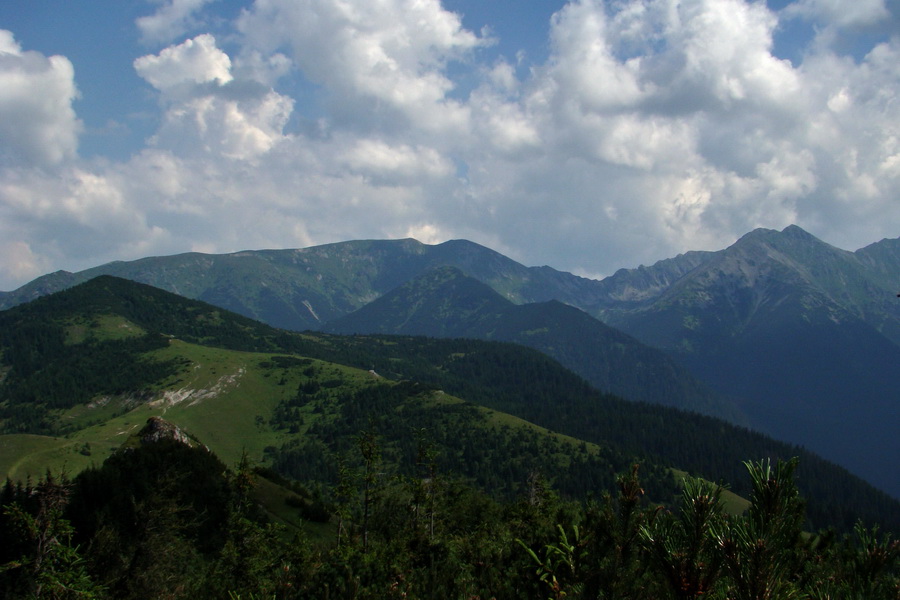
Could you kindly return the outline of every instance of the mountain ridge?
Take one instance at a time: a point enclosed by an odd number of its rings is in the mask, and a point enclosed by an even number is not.
[[[516,305],[503,298],[492,288],[454,267],[444,266],[428,270],[352,313],[329,323],[324,330],[331,333],[352,334],[385,334],[484,339],[518,343],[541,351],[584,378],[598,389],[629,399],[662,404],[722,418],[741,425],[749,423],[737,407],[729,404],[691,376],[665,354],[642,344],[630,336],[606,325],[579,309],[556,300]]]
[[[338,243],[297,250],[246,251],[227,255],[192,254],[111,264],[75,274],[54,273],[0,297],[5,307],[105,271],[166,287],[290,330],[319,329],[379,298],[428,269],[447,264],[461,269],[516,304],[556,300],[580,309],[648,345],[665,352],[750,415],[751,427],[819,450],[900,497],[900,475],[889,429],[900,421],[897,412],[896,348],[900,348],[900,304],[896,297],[900,271],[900,239],[885,239],[852,252],[836,248],[793,225],[782,230],[756,229],[720,251],[694,251],[634,269],[622,269],[603,280],[591,280],[545,267],[526,267],[474,242],[456,240],[432,246],[412,240],[368,240]],[[839,440],[854,456],[839,456],[834,440]],[[797,408],[789,420],[784,417],[783,405]]]
[[[680,277],[663,294],[637,308],[608,306],[600,318],[650,345],[665,350],[722,393],[739,397],[754,427],[780,438],[804,444],[874,480],[896,495],[900,493],[900,471],[896,465],[900,449],[893,432],[900,420],[896,391],[900,384],[895,365],[900,363],[900,348],[893,334],[900,320],[900,307],[887,284],[891,267],[868,258],[874,250],[857,253],[836,249],[795,226],[780,232],[765,229],[752,232]],[[898,241],[883,241],[875,250],[890,256]],[[882,265],[880,278],[871,278],[872,265]]]

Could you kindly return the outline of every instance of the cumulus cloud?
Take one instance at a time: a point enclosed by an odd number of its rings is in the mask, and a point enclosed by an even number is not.
[[[814,27],[815,35],[808,51],[819,52],[830,49],[846,49],[852,52],[856,50],[857,34],[870,35],[880,31],[895,36],[900,24],[900,9],[894,1],[890,9],[886,0],[860,0],[856,2],[848,3],[837,0],[798,0],[782,8],[781,15],[786,22],[796,19],[806,22]]]
[[[411,147],[407,145],[390,145],[380,140],[361,139],[354,142],[345,155],[345,161],[351,171],[378,178],[393,177],[403,180],[417,180],[425,178],[447,176],[452,170],[452,165],[433,149],[426,147]]]
[[[76,155],[81,124],[71,106],[78,95],[72,62],[61,56],[47,57],[35,51],[23,51],[11,32],[0,29],[0,160],[48,165],[55,164]]]
[[[28,243],[14,240],[0,243],[0,252],[4,257],[0,264],[0,280],[15,281],[25,281],[43,274],[50,268],[52,264],[48,257],[35,254]]]
[[[141,33],[143,40],[147,43],[168,43],[178,38],[200,24],[195,17],[195,13],[199,12],[204,6],[216,0],[155,0],[160,6],[154,14],[137,18],[136,24]]]
[[[444,9],[438,0],[389,0],[382,2],[320,2],[313,0],[268,0],[257,3],[242,15],[237,26],[252,48],[266,53],[286,48],[298,67],[312,80],[326,88],[335,107],[344,109],[343,118],[349,118],[363,111],[370,115],[378,113],[391,124],[396,118],[432,133],[450,134],[453,129],[466,128],[468,115],[464,104],[449,97],[455,85],[443,70],[448,62],[462,59],[474,49],[488,42],[462,27],[459,16]]]
[[[485,176],[485,199],[536,197],[538,205],[517,203],[498,207],[500,229],[504,220],[527,221],[535,212],[546,218],[534,220],[554,229],[560,241],[557,253],[581,256],[582,263],[569,267],[594,272],[607,245],[597,240],[597,231],[613,241],[607,247],[632,264],[669,249],[728,243],[745,228],[763,225],[792,212],[791,201],[816,184],[808,169],[803,173],[802,185],[776,168],[788,163],[779,152],[792,156],[800,150],[783,138],[783,121],[797,118],[802,112],[798,75],[788,63],[771,55],[772,33],[778,22],[762,5],[726,0],[627,2],[610,6],[598,1],[584,0],[569,3],[551,20],[551,58],[531,79],[521,103],[542,142],[538,156],[513,165],[490,164]],[[540,233],[541,226],[519,223],[514,230]],[[497,172],[511,174],[499,191]],[[781,202],[789,206],[784,210],[772,210],[771,204]],[[511,225],[504,241],[513,246]],[[565,207],[556,214],[541,207]],[[544,198],[529,190],[549,190]],[[760,144],[744,144],[748,137],[758,139]],[[771,193],[765,181],[779,190]],[[742,210],[749,202],[755,210]],[[639,246],[631,240],[644,237]]]
[[[167,92],[186,84],[193,85],[211,82],[219,85],[232,81],[230,57],[216,47],[216,40],[212,35],[204,34],[174,46],[167,47],[157,55],[147,55],[134,60],[134,66],[139,75],[160,91]]]
[[[293,106],[292,100],[255,81],[235,81],[231,71],[232,63],[230,57],[217,47],[215,38],[207,33],[163,49],[159,54],[140,57],[133,62],[139,75],[161,92],[166,111],[161,128],[152,141],[157,147],[180,148],[182,152],[200,151],[227,158],[247,159],[260,156],[270,150],[282,137],[282,131],[290,116]]]
[[[160,129],[151,141],[154,147],[177,150],[181,154],[205,154],[212,158],[249,160],[263,155],[284,138],[282,131],[292,111],[292,101],[288,98],[273,92],[269,92],[262,96],[239,100],[234,100],[211,94],[191,99],[173,106],[166,111]]]
[[[719,248],[756,226],[781,227],[791,222],[806,224],[828,239],[853,244],[863,242],[862,229],[873,230],[871,220],[848,236],[845,220],[863,207],[889,198],[887,173],[894,164],[897,82],[893,41],[877,46],[861,63],[829,53],[812,54],[798,68],[772,54],[778,16],[760,3],[725,0],[651,1],[608,4],[587,0],[569,2],[551,21],[552,57],[530,82],[523,102],[543,141],[541,160],[503,167],[512,177],[497,191],[498,178],[490,177],[494,197],[526,197],[539,179],[582,218],[584,231],[574,234],[565,208],[558,217],[546,215],[565,234],[557,252],[585,257],[576,269],[597,272],[595,265],[611,262],[596,255],[608,245],[591,238],[590,230],[618,239],[608,247],[622,265],[653,261],[653,255],[696,247]],[[499,208],[505,219],[517,219],[518,210]],[[878,226],[883,235],[891,234],[890,226]],[[868,169],[883,169],[878,177]],[[488,172],[502,170],[493,163]]]
[[[167,235],[163,229],[148,222],[147,209],[123,192],[127,188],[116,172],[98,173],[75,167],[65,167],[52,174],[42,170],[22,170],[12,173],[8,171],[0,174],[0,238],[4,239],[4,247],[12,253],[3,258],[0,276],[17,281],[19,276],[35,277],[48,270],[81,268],[109,260],[116,256],[139,258],[145,250],[158,250],[164,246],[158,242]]]

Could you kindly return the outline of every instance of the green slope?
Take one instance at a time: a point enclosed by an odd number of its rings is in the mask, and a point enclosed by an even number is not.
[[[59,422],[69,432],[65,438],[16,434],[0,436],[0,463],[7,476],[19,479],[40,477],[47,469],[74,473],[102,461],[125,442],[153,416],[161,416],[205,444],[227,464],[235,464],[244,452],[256,463],[288,464],[298,448],[315,447],[323,452],[314,461],[331,469],[324,474],[312,472],[307,464],[280,469],[298,479],[332,484],[337,476],[335,457],[342,453],[352,454],[352,440],[363,429],[372,428],[379,433],[394,471],[408,470],[416,430],[426,432],[443,468],[505,495],[513,495],[531,470],[538,469],[559,480],[564,472],[570,480],[561,484],[571,493],[575,482],[595,481],[598,487],[610,486],[613,473],[627,465],[621,457],[597,446],[545,430],[513,416],[471,405],[438,390],[393,382],[365,371],[325,362],[279,355],[235,351],[196,345],[172,339],[167,348],[150,352],[148,359],[178,361],[179,372],[156,384],[154,393],[142,393],[139,402],[130,394],[95,399],[88,405],[77,405],[59,414]],[[296,399],[298,388],[313,385],[318,391],[288,417],[275,418],[277,410]],[[670,476],[657,487],[661,493],[670,493],[675,480]],[[580,471],[572,466],[581,461]],[[299,420],[303,426],[290,427]]]
[[[514,417],[471,405],[435,389],[400,386],[370,372],[333,363],[276,354],[240,351],[186,342],[169,333],[162,337],[153,329],[240,346],[270,346],[282,334],[206,305],[190,302],[155,289],[112,278],[103,278],[1,314],[0,331],[4,332],[4,357],[28,353],[33,361],[11,360],[3,392],[4,428],[9,431],[31,423],[24,411],[31,410],[41,417],[39,426],[67,437],[11,435],[0,459],[12,476],[38,476],[47,468],[75,471],[104,459],[151,416],[160,416],[196,436],[227,463],[233,463],[246,451],[253,460],[276,459],[301,444],[324,443],[329,454],[340,453],[360,430],[377,421],[399,464],[409,452],[414,430],[431,431],[449,469],[486,485],[499,472],[510,474],[496,488],[510,494],[525,480],[528,470],[538,468],[552,474],[568,470],[578,457],[582,471],[568,476],[571,481],[611,484],[613,473],[629,463],[629,457],[550,432]],[[133,380],[138,387],[123,390],[115,369],[105,372],[115,378],[112,383],[103,377],[86,377],[77,393],[45,385],[77,355],[77,366],[105,366],[111,348],[116,349],[116,363],[145,366],[147,377]],[[279,409],[296,398],[300,385],[316,386],[315,405],[290,406],[291,414],[302,413],[303,426],[293,426]],[[662,495],[674,482],[661,464],[656,469]],[[475,462],[459,458],[478,454],[495,458]],[[363,401],[365,406],[348,415],[346,407]],[[18,335],[23,330],[42,334],[37,337]],[[30,347],[27,340],[47,341]],[[303,337],[289,338],[304,346]],[[135,344],[121,347],[122,338]],[[32,394],[34,388],[47,394]]]

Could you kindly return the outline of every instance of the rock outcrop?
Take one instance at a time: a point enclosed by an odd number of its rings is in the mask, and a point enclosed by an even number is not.
[[[175,425],[159,417],[149,417],[146,425],[138,434],[140,441],[144,444],[155,443],[165,439],[170,439],[194,448],[195,445],[185,433]]]

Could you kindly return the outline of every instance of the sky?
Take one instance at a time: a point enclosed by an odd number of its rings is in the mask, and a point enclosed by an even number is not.
[[[756,227],[780,229],[795,223],[830,244],[851,250],[900,234],[900,4],[893,0],[168,0],[6,0],[0,4],[0,290],[12,290],[40,275],[61,269],[74,271],[116,260],[194,251],[216,253],[265,248],[297,248],[355,239],[415,238],[427,244],[465,237],[528,265],[544,265],[596,278],[693,250],[720,250]]]

